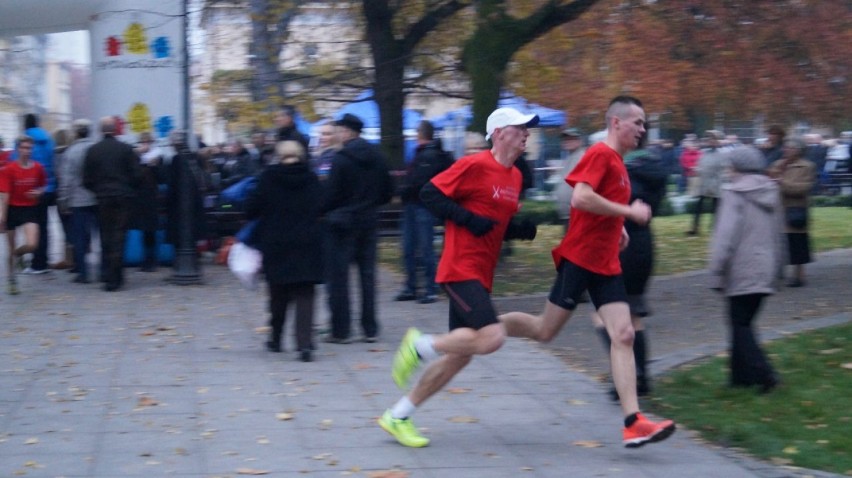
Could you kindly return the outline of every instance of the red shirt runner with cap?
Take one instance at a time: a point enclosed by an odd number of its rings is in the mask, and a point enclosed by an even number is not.
[[[571,207],[569,230],[560,244],[551,252],[557,269],[563,258],[594,273],[610,276],[620,274],[619,245],[624,220],[623,216],[603,216]],[[630,198],[631,188],[629,179],[622,156],[603,142],[599,142],[589,148],[574,169],[565,179],[570,186],[575,187],[577,183],[588,183],[597,194],[610,201],[627,205]]]
[[[488,149],[459,159],[449,168],[432,179],[432,184],[444,194],[461,206],[475,214],[498,221],[492,230],[483,236],[477,237],[465,227],[448,220],[445,223],[444,249],[436,273],[436,283],[444,283],[477,280],[490,292],[492,288],[494,272],[498,261],[504,234],[512,216],[517,213],[522,180],[520,171],[514,166],[507,167],[499,163]]]

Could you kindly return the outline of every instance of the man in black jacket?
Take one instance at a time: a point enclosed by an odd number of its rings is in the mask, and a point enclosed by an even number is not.
[[[417,146],[414,158],[408,167],[400,194],[403,204],[402,229],[404,264],[406,271],[406,280],[403,290],[395,297],[397,301],[417,300],[417,278],[418,264],[423,268],[424,278],[424,294],[419,297],[419,303],[428,304],[436,301],[437,287],[435,283],[436,260],[433,247],[435,218],[422,203],[419,196],[421,188],[435,176],[453,164],[452,156],[443,150],[440,141],[434,139],[434,126],[428,121],[424,120],[417,126]]]
[[[123,257],[125,240],[133,199],[140,181],[139,158],[131,146],[116,139],[116,122],[114,117],[103,117],[100,122],[101,131],[104,137],[87,151],[84,164],[83,181],[84,186],[95,193],[98,201],[98,217],[100,225],[101,243],[101,261],[102,279],[105,291],[116,291],[123,286]]]
[[[378,208],[390,201],[393,193],[391,179],[385,160],[379,149],[359,136],[364,124],[357,116],[346,113],[336,124],[343,147],[334,155],[327,183],[326,196],[322,209],[328,229],[327,240],[327,278],[329,302],[331,314],[331,334],[325,341],[332,343],[350,343],[350,315],[348,281],[350,262],[356,262],[359,270],[361,290],[361,324],[366,342],[376,342],[379,330],[375,307],[375,275],[377,248]]]
[[[281,108],[275,115],[275,123],[277,128],[276,133],[276,140],[280,142],[290,140],[297,141],[304,147],[306,154],[309,150],[309,139],[299,131],[296,126],[295,119],[296,112],[294,107],[287,105]]]

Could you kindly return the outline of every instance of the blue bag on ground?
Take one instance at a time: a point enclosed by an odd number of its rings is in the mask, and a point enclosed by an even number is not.
[[[245,202],[249,194],[257,185],[257,178],[254,176],[250,176],[230,186],[222,191],[220,195],[220,202],[241,204]]]

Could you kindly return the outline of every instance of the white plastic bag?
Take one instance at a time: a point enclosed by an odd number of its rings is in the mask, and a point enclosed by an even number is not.
[[[229,268],[240,281],[243,286],[250,290],[255,290],[258,285],[258,279],[262,264],[262,255],[260,251],[241,242],[236,242],[231,247],[229,252],[227,261]]]

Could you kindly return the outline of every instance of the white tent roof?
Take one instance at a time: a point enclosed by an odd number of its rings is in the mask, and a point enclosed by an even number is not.
[[[91,15],[97,12],[102,12],[109,9],[109,0],[0,0],[0,36],[5,37],[83,30],[89,29]]]

